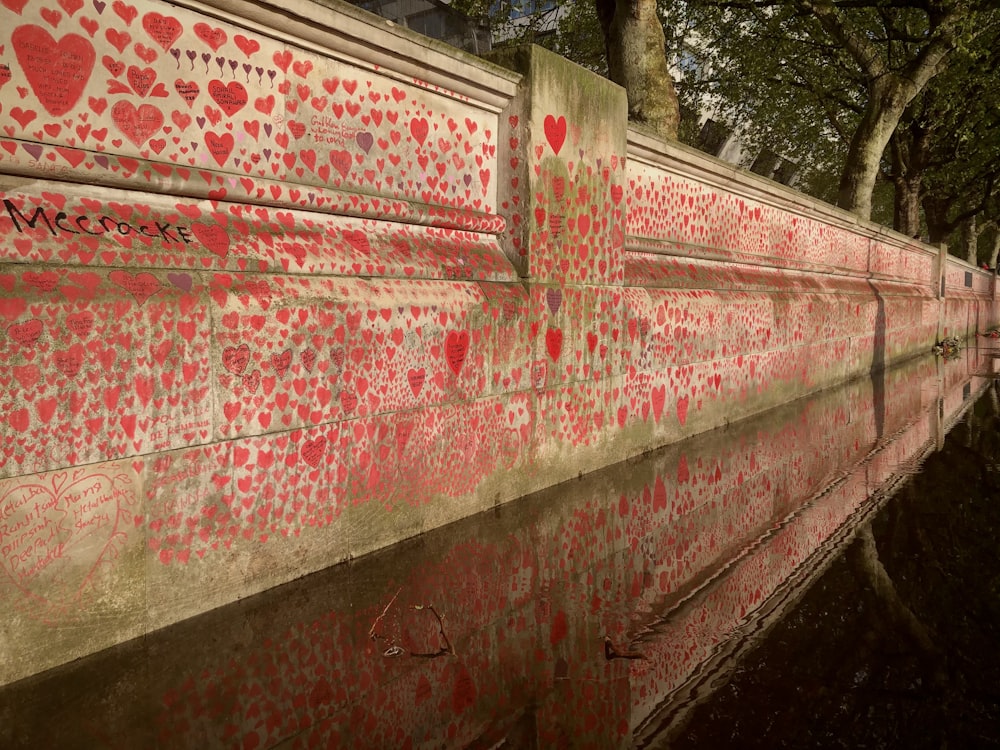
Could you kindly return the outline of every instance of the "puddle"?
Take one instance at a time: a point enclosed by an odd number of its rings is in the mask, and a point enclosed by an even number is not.
[[[967,747],[980,729],[998,737],[996,689],[965,669],[997,670],[1000,572],[996,559],[998,478],[1000,402],[987,351],[949,362],[925,358],[605,470],[191,620],[0,690],[0,746],[7,748],[300,748],[805,747],[830,746],[941,746],[950,726],[933,705],[951,704],[968,718]],[[933,736],[914,729],[924,712],[946,727]],[[979,624],[969,631],[951,628],[950,616]],[[916,744],[896,745],[893,737],[911,737]]]

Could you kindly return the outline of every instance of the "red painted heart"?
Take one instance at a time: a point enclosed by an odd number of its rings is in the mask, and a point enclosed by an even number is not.
[[[468,350],[470,341],[469,332],[464,330],[459,332],[452,331],[447,334],[445,344],[445,353],[447,364],[454,374],[458,375],[464,363]]]
[[[211,252],[219,257],[224,259],[228,254],[230,243],[230,239],[225,229],[219,225],[209,225],[202,223],[194,223],[191,227],[193,233],[198,240]]]
[[[70,476],[66,471],[35,477],[26,480],[9,480],[0,484],[0,518],[4,518],[6,527],[20,530],[16,553],[2,555],[0,562],[3,571],[19,590],[48,606],[80,605],[78,599],[97,570],[117,545],[125,541],[122,525],[131,516],[126,507],[136,501],[126,476],[78,468]]]
[[[94,48],[90,41],[78,34],[68,34],[56,41],[44,28],[34,25],[27,25],[16,28],[10,38],[18,61],[34,93],[49,114],[60,117],[74,108],[89,80],[96,57]]]
[[[120,270],[110,272],[109,278],[111,282],[129,292],[140,306],[162,289],[162,285],[158,278],[147,272],[142,272],[135,274]]]
[[[557,119],[551,114],[545,117],[543,123],[543,127],[546,138],[553,151],[558,155],[565,141],[567,127],[565,117],[560,115]]]
[[[231,117],[248,103],[247,89],[237,81],[232,81],[227,84],[219,80],[211,80],[208,86],[209,93],[212,98],[227,115]]]
[[[158,132],[163,125],[164,119],[163,113],[155,106],[148,104],[143,104],[137,109],[131,102],[123,100],[118,102],[113,106],[111,111],[112,119],[117,128],[137,147],[141,147],[147,140]]]
[[[249,362],[250,356],[250,351],[248,345],[244,343],[236,347],[226,347],[223,351],[223,355],[222,359],[224,368],[234,374],[238,375],[244,372]]]
[[[155,12],[149,12],[142,18],[142,27],[152,39],[166,52],[180,36],[183,31],[181,23],[175,17],[167,17]]]

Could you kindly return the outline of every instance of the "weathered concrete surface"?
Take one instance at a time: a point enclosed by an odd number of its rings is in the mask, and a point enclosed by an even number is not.
[[[107,3],[4,3],[0,9],[0,534],[1,684],[672,441],[927,350],[940,331],[970,335],[998,322],[991,279],[909,241],[695,154],[628,131],[622,90],[538,48],[516,54],[513,72],[455,53],[336,3]]]

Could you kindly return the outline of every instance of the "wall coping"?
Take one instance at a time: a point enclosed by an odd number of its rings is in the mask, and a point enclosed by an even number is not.
[[[936,258],[939,253],[937,248],[907,237],[889,228],[870,221],[863,221],[846,211],[788,187],[752,173],[680,143],[667,142],[639,131],[630,126],[628,133],[628,159],[656,167],[668,169],[677,174],[799,216],[821,220],[831,225],[866,237],[870,240],[880,242]]]
[[[376,66],[380,75],[411,83],[422,83],[441,93],[454,93],[469,103],[495,113],[499,113],[516,93],[520,75],[441,42],[423,36],[340,0],[286,0],[280,3],[266,0],[176,0],[175,5],[232,23],[353,65]]]

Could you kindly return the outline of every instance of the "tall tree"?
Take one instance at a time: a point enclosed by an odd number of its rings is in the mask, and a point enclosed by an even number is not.
[[[732,69],[746,68],[745,60],[753,60],[749,67],[768,71],[763,80],[743,80],[758,103],[768,98],[768,90],[782,89],[781,98],[793,102],[800,98],[805,106],[791,111],[825,127],[825,137],[842,139],[844,146],[836,202],[862,218],[871,218],[873,193],[885,150],[908,105],[946,65],[950,54],[959,47],[971,43],[997,14],[984,0],[693,0],[697,7],[705,10],[714,32],[705,41],[712,49],[721,80],[733,77]],[[736,30],[735,35],[716,33],[723,28]],[[739,82],[729,81],[729,89],[738,88]],[[767,110],[767,103],[753,105]]]
[[[864,75],[867,96],[860,123],[852,135],[839,187],[838,204],[862,218],[870,219],[872,196],[884,151],[905,109],[944,65],[947,57],[964,37],[972,36],[975,32],[965,28],[967,13],[959,3],[920,3],[908,13],[886,4],[871,9],[881,22],[884,38],[873,37],[870,32],[872,25],[857,22],[849,11],[830,0],[801,0],[801,8],[814,14],[825,33],[844,48]]]

